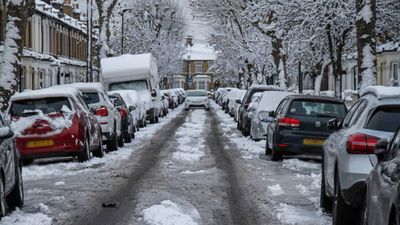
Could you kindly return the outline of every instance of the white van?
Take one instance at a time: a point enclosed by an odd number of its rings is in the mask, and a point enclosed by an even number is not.
[[[159,79],[157,65],[155,58],[150,54],[146,54],[134,55],[126,54],[121,56],[101,59],[101,72],[104,86],[108,91],[125,90],[134,90],[138,92],[140,99],[144,102],[147,112],[146,116],[150,123],[157,123],[159,116],[159,107],[161,100],[161,95],[159,89]]]

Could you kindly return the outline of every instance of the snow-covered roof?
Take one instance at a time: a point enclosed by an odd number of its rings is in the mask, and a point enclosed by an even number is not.
[[[376,86],[372,86],[368,87],[359,95],[364,96],[368,94],[371,94],[375,96],[379,99],[388,98],[395,98],[400,97],[400,87],[394,87]]]
[[[112,94],[116,93],[121,95],[125,102],[128,106],[136,106],[140,101],[140,97],[137,91],[133,90],[119,90],[115,91],[110,91],[106,93],[111,94]]]
[[[262,93],[262,97],[258,106],[256,110],[257,113],[261,111],[272,112],[270,111],[275,111],[278,106],[282,100],[286,97],[290,95],[291,95],[295,94],[291,92],[275,91],[267,91]]]
[[[36,90],[25,90],[25,91],[21,93],[17,93],[11,97],[10,101],[15,101],[27,99],[37,99],[51,97],[67,97],[74,98],[81,93],[80,92],[77,88],[60,87],[54,88],[56,87],[49,87],[51,88],[47,88]]]
[[[93,91],[102,92],[104,89],[102,84],[100,83],[85,83],[81,82],[83,83],[74,83],[62,85],[54,86],[54,88],[75,88],[81,91]]]
[[[400,51],[400,42],[396,42],[390,41],[392,42],[388,42],[384,44],[382,44],[378,46],[377,47],[377,51],[378,53],[385,52],[396,51]]]
[[[212,61],[216,60],[217,56],[217,54],[214,49],[210,46],[206,44],[198,43],[196,43],[192,46],[187,48],[186,52],[183,57],[184,60],[189,60],[208,61]]]
[[[110,80],[117,81],[124,78],[131,76],[143,75],[148,76],[149,74],[156,75],[157,73],[157,66],[154,57],[149,53],[145,54],[135,55],[127,54],[115,57],[105,58],[101,59],[101,63],[102,75],[105,80]]]
[[[76,18],[71,17],[66,14],[63,14],[63,17],[59,17],[59,13],[60,11],[43,1],[39,0],[35,0],[36,6],[36,10],[50,17],[62,22],[63,23],[73,28],[77,29],[86,34],[87,33],[86,26],[85,24],[80,21],[75,19]],[[60,1],[63,5],[63,0],[57,0]]]

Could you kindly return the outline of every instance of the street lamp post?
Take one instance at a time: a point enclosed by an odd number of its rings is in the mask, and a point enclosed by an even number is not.
[[[123,55],[124,53],[124,34],[125,36],[124,31],[124,24],[125,20],[124,17],[125,12],[133,10],[132,8],[128,9],[123,9],[121,14],[122,16],[121,32],[121,51]]]

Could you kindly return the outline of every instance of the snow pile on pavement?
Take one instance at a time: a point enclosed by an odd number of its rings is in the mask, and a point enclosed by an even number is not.
[[[176,160],[183,161],[193,162],[201,160],[205,155],[204,150],[205,146],[204,127],[206,119],[205,111],[201,110],[194,110],[187,119],[183,126],[177,130],[176,135],[178,136],[177,141],[178,142],[177,151],[173,153],[172,157]]]
[[[33,214],[29,213],[25,213],[18,209],[17,210],[8,216],[1,219],[0,225],[51,225],[52,223],[52,218],[42,213],[37,213]]]
[[[271,186],[268,187],[268,192],[270,195],[275,196],[282,195],[284,193],[280,185],[278,184]]]
[[[296,171],[313,170],[320,169],[321,165],[318,163],[313,163],[302,161],[298,159],[287,159],[282,162],[282,167],[285,168],[287,168]]]
[[[322,211],[310,211],[307,209],[302,209],[301,207],[297,206],[291,206],[287,204],[282,203],[279,205],[277,216],[278,218],[282,223],[294,225],[327,225],[332,223],[330,218],[322,215]]]
[[[195,209],[186,209],[179,206],[173,202],[169,200],[165,200],[158,205],[151,206],[151,207],[143,210],[143,218],[146,223],[150,225],[195,225],[199,224],[196,221],[200,220],[200,216],[199,212]]]

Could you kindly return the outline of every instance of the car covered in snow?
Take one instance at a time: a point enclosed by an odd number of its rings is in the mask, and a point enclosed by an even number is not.
[[[236,121],[237,117],[237,113],[238,107],[243,99],[244,96],[246,92],[246,90],[236,89],[236,90],[232,92],[229,96],[229,100],[228,105],[226,111],[229,115],[235,118]]]
[[[294,94],[290,92],[272,91],[268,91],[262,93],[260,100],[256,107],[254,111],[250,112],[251,124],[251,128],[250,135],[251,139],[258,141],[258,140],[265,139],[267,131],[268,124],[272,122],[274,118],[270,115],[277,110],[276,109],[280,102],[286,97]],[[255,94],[253,97],[257,95]]]
[[[114,105],[120,113],[121,115],[121,123],[123,135],[125,143],[130,143],[132,142],[132,138],[135,138],[136,124],[135,122],[134,124],[134,120],[129,108],[120,94],[116,93],[108,93],[109,96]]]
[[[237,126],[240,131],[242,131],[243,135],[246,136],[250,135],[250,127],[251,119],[247,117],[248,108],[254,94],[257,93],[267,91],[283,91],[283,89],[277,86],[261,85],[257,85],[249,88],[246,93],[241,103],[238,111],[238,115]]]
[[[310,156],[321,157],[322,153],[322,147],[325,141],[332,132],[328,127],[328,121],[332,119],[343,119],[347,112],[347,108],[342,100],[330,97],[313,96],[303,95],[290,95],[283,99],[273,114],[275,118],[269,125],[267,131],[267,141],[266,146],[268,154],[271,154],[271,160],[276,161],[281,160],[284,155],[291,155]]]
[[[76,88],[81,91],[84,100],[89,107],[90,107],[101,126],[102,136],[103,141],[107,146],[107,151],[114,151],[118,149],[118,147],[123,147],[124,143],[122,128],[121,123],[121,115],[110,99],[103,87],[101,83],[73,83],[70,84],[55,86],[55,88],[69,87]]]
[[[58,156],[77,156],[80,162],[89,160],[92,152],[95,157],[102,157],[104,153],[101,136],[101,130],[100,125],[82,98],[80,91],[73,88],[59,88],[50,88],[19,93],[11,97],[9,108],[7,112],[11,119],[11,126],[16,135],[16,139],[17,147],[21,155],[22,161],[26,164],[32,163],[33,159]]]
[[[189,108],[196,107],[202,107],[209,111],[210,107],[210,101],[208,97],[207,92],[203,90],[187,90],[186,93],[185,110],[188,110]]]
[[[21,208],[24,204],[24,190],[22,176],[22,164],[20,154],[17,149],[15,144],[15,140],[14,133],[11,128],[7,125],[0,115],[0,150],[2,154],[0,156],[0,169],[1,173],[0,186],[0,219],[6,215],[8,209],[14,209],[17,207]]]
[[[332,210],[334,224],[349,224],[348,221],[353,221],[355,214],[359,213],[360,207],[364,199],[364,193],[365,181],[373,168],[377,164],[377,159],[374,153],[374,148],[377,142],[381,139],[386,139],[392,136],[400,126],[400,87],[388,87],[372,86],[367,88],[360,94],[361,98],[354,103],[344,119],[339,118],[329,121],[329,128],[334,131],[326,141],[323,147],[322,180],[320,205],[327,211]]]

